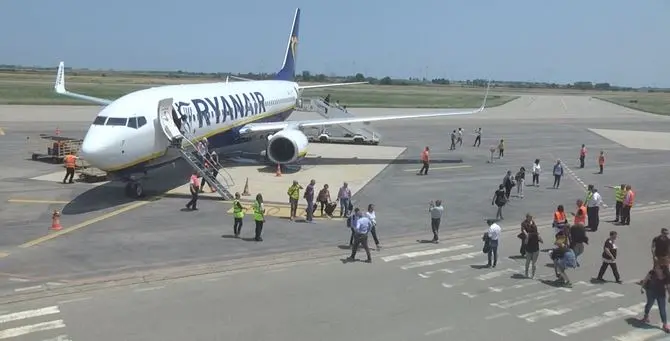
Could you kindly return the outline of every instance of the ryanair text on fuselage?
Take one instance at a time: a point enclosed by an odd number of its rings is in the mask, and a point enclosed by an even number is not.
[[[225,122],[229,120],[231,121],[259,114],[266,112],[265,102],[265,98],[261,92],[250,92],[224,96],[220,96],[192,99],[188,102],[179,101],[175,103],[175,109],[180,116],[186,118],[189,123],[198,122],[198,127],[209,126],[213,123],[217,124]]]

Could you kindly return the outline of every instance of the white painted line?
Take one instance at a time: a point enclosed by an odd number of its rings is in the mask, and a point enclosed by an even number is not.
[[[576,334],[585,330],[595,328],[605,324],[625,317],[638,315],[644,311],[644,307],[646,303],[641,303],[628,307],[615,309],[617,310],[608,311],[599,316],[596,316],[589,318],[556,328],[549,330],[558,335],[565,337],[569,335]]]
[[[157,287],[152,287],[136,289],[135,288],[134,292],[143,292],[155,290],[162,289],[166,287],[164,286],[155,286]]]
[[[423,334],[426,336],[434,335],[437,334],[452,330],[454,328],[450,326],[446,327],[440,328],[433,330],[429,331]]]
[[[644,341],[652,339],[658,336],[666,334],[663,330],[655,329],[637,328],[626,333],[611,337],[616,341]]]
[[[623,297],[623,295],[609,291],[585,298],[566,304],[558,306],[555,306],[549,309],[540,309],[529,313],[518,315],[517,317],[525,320],[530,323],[535,322],[543,318],[548,317],[559,316],[594,304],[614,298]]]
[[[4,339],[11,338],[31,333],[49,330],[63,328],[66,326],[62,320],[55,320],[53,321],[45,322],[36,324],[23,326],[15,328],[8,329],[0,331],[0,339]]]
[[[485,317],[485,320],[490,320],[506,316],[510,315],[509,313],[505,312],[497,314],[496,314],[489,316]]]
[[[36,317],[46,315],[52,314],[56,314],[60,312],[59,308],[56,306],[49,307],[38,309],[19,312],[0,316],[0,324],[18,320]]]
[[[571,289],[567,288],[553,288],[551,289],[545,290],[528,294],[512,299],[504,300],[489,304],[492,306],[504,309],[524,304],[529,302],[534,301],[542,300],[549,297],[554,296],[559,292],[557,291],[571,292]]]
[[[20,288],[14,289],[15,292],[21,292],[28,291],[39,290],[43,288],[42,284],[37,286],[35,286]]]
[[[662,203],[666,203],[670,201],[668,200],[661,200]]]
[[[657,203],[655,202],[650,202],[647,204],[651,205],[655,205]]]
[[[445,248],[427,250],[400,254],[382,257],[385,262],[388,262],[403,259],[420,257],[433,255],[446,252],[461,250],[475,247],[472,245],[464,244],[454,246]]]
[[[13,278],[13,277],[8,279],[9,281],[18,282],[28,282],[31,280],[20,278]]]
[[[43,341],[72,341],[69,337],[68,335],[58,335],[60,336],[56,336],[58,337],[42,340]]]
[[[434,265],[443,263],[448,262],[461,260],[474,258],[483,254],[479,251],[470,253],[455,255],[453,256],[434,259],[429,260],[410,263],[406,265],[401,267],[401,269],[405,270],[414,268]]]
[[[473,298],[477,296],[478,295],[468,293],[466,292],[462,292],[461,294],[469,298]]]
[[[481,280],[488,280],[492,279],[511,273],[517,273],[520,269],[516,269],[508,268],[503,270],[490,272],[476,277],[476,279]]]
[[[81,297],[83,298],[78,298],[67,300],[60,301],[57,303],[62,304],[78,302],[91,299],[93,297]]]
[[[420,277],[425,278],[429,278],[434,274],[438,273],[442,273],[453,274],[453,273],[462,271],[468,269],[464,267],[461,268],[453,269],[449,269],[447,268],[431,271],[424,272],[419,274]]]
[[[54,282],[47,282],[46,285],[49,286],[61,286],[65,285],[64,283]]]

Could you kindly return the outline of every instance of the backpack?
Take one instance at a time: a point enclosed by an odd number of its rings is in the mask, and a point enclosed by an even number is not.
[[[563,256],[563,260],[565,267],[574,268],[576,267],[576,257],[574,252],[572,249],[568,249]]]

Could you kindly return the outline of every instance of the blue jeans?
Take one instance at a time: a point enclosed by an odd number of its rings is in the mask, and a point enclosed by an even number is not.
[[[498,255],[498,249],[499,241],[497,240],[491,240],[489,241],[490,249],[487,255],[488,259],[488,265],[491,266],[495,266],[497,265]]]
[[[349,198],[340,198],[340,216],[347,216],[349,212],[348,210],[349,206],[350,200]]]
[[[660,316],[663,324],[667,324],[666,301],[666,297],[662,294],[660,295],[653,290],[646,290],[647,304],[646,302],[644,313],[644,317],[648,317],[650,311],[655,301],[658,305]]]
[[[314,202],[312,201],[307,200],[306,220],[308,221],[312,221],[313,220]]]

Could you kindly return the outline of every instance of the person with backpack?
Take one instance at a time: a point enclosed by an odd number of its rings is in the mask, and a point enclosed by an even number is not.
[[[507,196],[506,198],[505,192],[504,185],[500,183],[498,190],[496,190],[492,199],[492,205],[496,205],[498,207],[496,215],[496,220],[503,220],[502,208],[504,207],[507,201]]]
[[[350,247],[352,247],[354,242],[356,232],[355,229],[356,223],[359,217],[360,210],[357,206],[353,211],[354,214],[350,215],[347,219],[346,221],[348,229],[349,228],[350,228],[351,234],[349,244]]]

